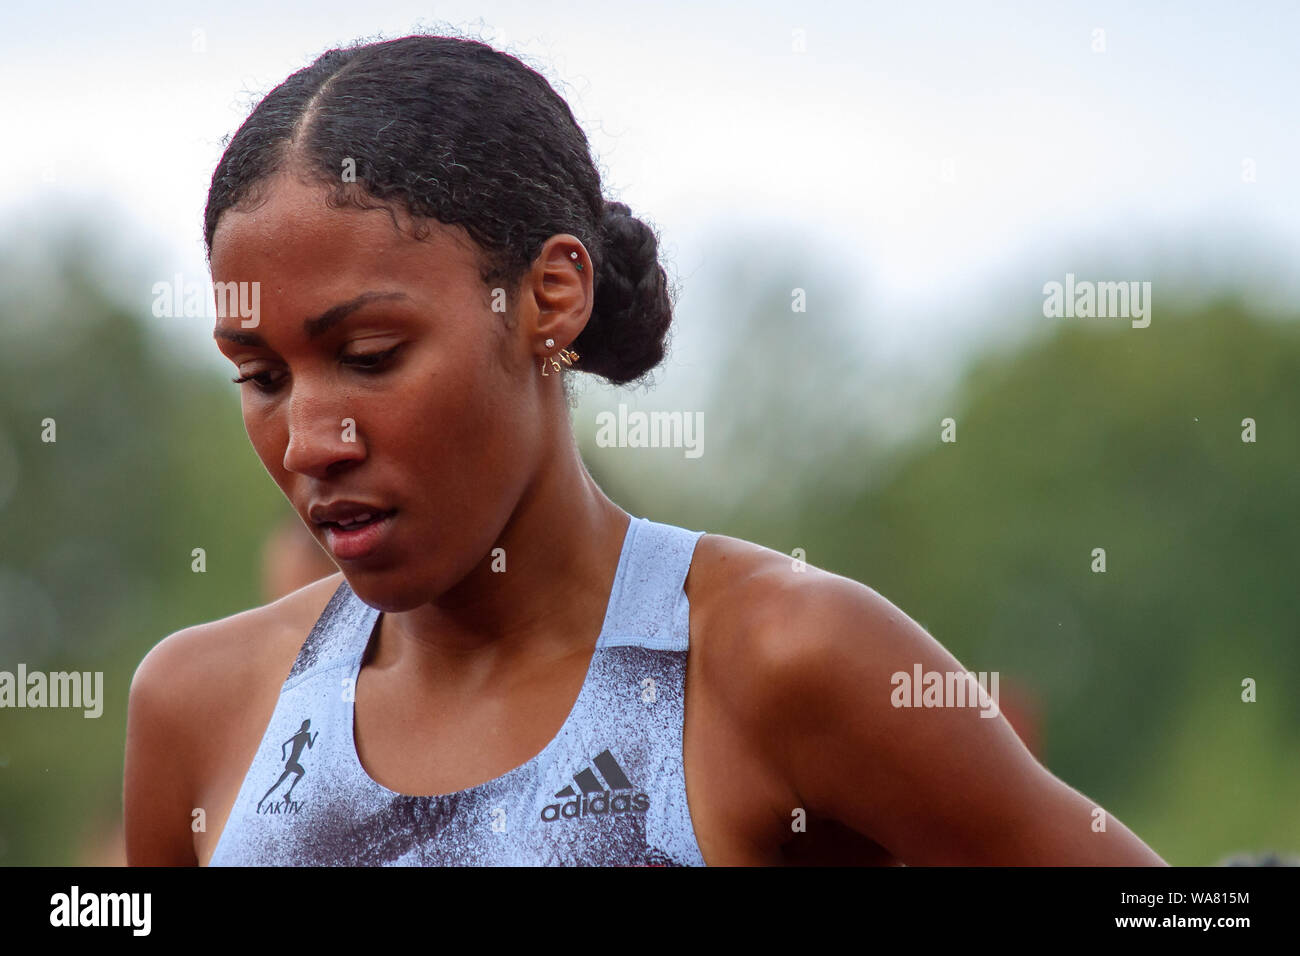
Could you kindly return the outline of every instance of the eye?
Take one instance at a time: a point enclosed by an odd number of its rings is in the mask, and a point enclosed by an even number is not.
[[[371,371],[383,369],[399,350],[401,346],[400,344],[383,351],[370,353],[359,353],[341,356],[341,360],[346,364],[362,370]]]
[[[361,371],[368,373],[376,373],[384,369],[402,346],[399,344],[383,351],[367,353],[358,353],[340,356],[340,361]],[[283,383],[283,376],[277,377],[271,369],[243,375],[232,379],[235,384],[250,382],[260,391],[268,394],[278,391]]]
[[[267,378],[273,374],[269,371],[262,371],[233,378],[231,381],[237,384],[252,382],[259,391],[269,393],[278,390],[281,384],[280,380]]]

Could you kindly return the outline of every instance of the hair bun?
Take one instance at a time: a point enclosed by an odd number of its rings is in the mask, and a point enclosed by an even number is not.
[[[653,229],[631,214],[630,208],[621,202],[605,201],[601,225],[602,257],[595,281],[595,301],[590,321],[573,346],[582,355],[581,368],[619,385],[643,377],[663,360],[665,352],[665,338],[672,319],[672,303],[666,275],[658,259],[658,239]]]

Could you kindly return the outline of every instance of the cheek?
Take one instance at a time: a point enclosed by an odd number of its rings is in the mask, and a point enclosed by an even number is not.
[[[406,450],[407,460],[415,461],[432,482],[462,501],[475,500],[486,502],[514,492],[535,452],[537,429],[515,391],[519,385],[488,363],[475,369],[463,367],[460,374],[439,375],[433,387],[425,389],[419,401],[404,404],[400,414],[387,419],[383,425],[386,440]]]
[[[279,482],[279,477],[283,472],[284,453],[287,440],[270,417],[258,409],[248,398],[244,398],[241,403],[245,431],[255,452],[269,473]]]
[[[427,391],[419,402],[404,403],[400,413],[389,416],[379,413],[386,440],[406,449],[421,460],[439,462],[444,470],[458,462],[487,464],[513,442],[516,431],[508,404],[501,402],[489,392],[475,391],[468,386]]]

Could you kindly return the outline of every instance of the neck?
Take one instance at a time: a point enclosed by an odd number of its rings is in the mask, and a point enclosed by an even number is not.
[[[434,601],[408,611],[384,615],[373,657],[375,667],[395,666],[414,676],[442,677],[458,669],[484,675],[523,660],[551,659],[584,650],[589,652],[601,627],[630,517],[604,494],[590,476],[571,437],[556,444],[563,450],[537,470],[537,479],[528,486],[494,545],[468,575]],[[503,572],[494,553],[503,548],[506,565]]]

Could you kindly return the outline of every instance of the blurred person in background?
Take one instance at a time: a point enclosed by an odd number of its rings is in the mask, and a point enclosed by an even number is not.
[[[263,552],[262,592],[267,602],[272,602],[322,578],[337,573],[339,569],[296,515],[290,514],[282,519],[267,538]]]

